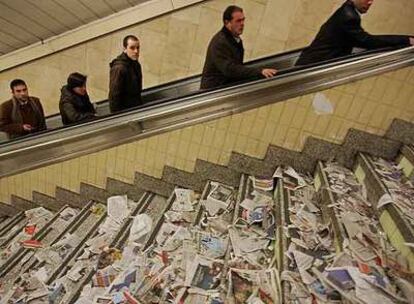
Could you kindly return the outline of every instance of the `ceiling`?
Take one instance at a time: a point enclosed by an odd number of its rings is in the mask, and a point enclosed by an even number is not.
[[[11,0],[0,0],[0,56],[20,48],[24,47],[70,30],[136,5],[149,0]]]

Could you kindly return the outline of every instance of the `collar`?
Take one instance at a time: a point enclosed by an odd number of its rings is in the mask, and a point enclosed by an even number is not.
[[[134,64],[139,62],[137,58],[137,60],[134,60],[129,57],[128,56],[126,53],[122,52],[121,56],[123,57],[121,58],[127,62]]]
[[[240,43],[242,41],[240,37],[237,37],[233,36],[233,34],[224,26],[223,25],[222,32],[229,38],[230,38],[237,43]]]
[[[346,1],[350,4],[348,5],[351,5],[354,10],[358,15],[360,17],[362,17],[362,15],[355,6],[354,2],[350,0]]]
[[[13,98],[17,103],[19,106],[25,106],[29,103],[30,97],[29,98],[29,99],[25,101],[21,101],[14,97]]]

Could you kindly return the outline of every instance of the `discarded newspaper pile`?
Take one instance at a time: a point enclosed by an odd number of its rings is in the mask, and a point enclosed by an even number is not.
[[[227,276],[228,280],[228,284],[227,297],[224,302],[227,303],[280,303],[280,282],[278,273],[275,267],[276,263],[276,207],[273,195],[274,182],[273,178],[269,179],[262,179],[250,177],[247,183],[246,189],[246,194],[234,216],[234,224],[229,230],[230,243],[228,263],[229,269]]]
[[[349,170],[336,164],[328,164],[325,170],[328,177],[330,190],[334,193],[336,204],[334,208],[339,222],[345,229],[344,241],[345,253],[353,259],[339,266],[348,270],[355,283],[355,298],[367,303],[393,303],[409,299],[408,293],[404,294],[405,278],[410,278],[408,262],[404,256],[393,248],[381,227],[378,216],[379,210],[375,210],[367,200],[365,189],[358,183],[354,174]],[[349,266],[350,264],[358,267],[358,271]]]
[[[49,261],[51,263],[57,258],[51,251],[47,249],[48,243],[52,236],[56,236],[63,232],[64,230],[77,214],[76,210],[69,207],[62,209],[56,217],[49,211],[41,207],[25,211],[25,217],[19,225],[15,226],[2,241],[1,254],[1,261],[0,268],[2,271],[12,264],[18,264],[14,269],[20,267],[17,271],[13,271],[4,276],[0,280],[0,303],[48,303],[47,298],[50,291],[43,281],[47,277],[46,270]],[[45,266],[35,271],[28,273],[25,272],[24,265],[32,265],[35,261],[46,264]],[[35,249],[38,251],[31,251],[28,249]]]
[[[379,203],[382,206],[389,203],[394,204],[400,209],[402,213],[409,223],[414,226],[414,187],[411,181],[404,175],[403,171],[396,163],[379,158],[374,158],[373,162],[376,172],[380,177],[382,181],[386,186],[390,194],[385,194],[381,199]]]
[[[90,284],[85,286],[77,303],[233,303],[277,303],[277,272],[269,267],[273,259],[273,249],[271,244],[273,232],[268,233],[263,227],[263,218],[266,218],[268,231],[274,230],[274,216],[268,214],[274,206],[271,195],[255,192],[241,204],[240,221],[234,225],[235,213],[235,190],[219,183],[211,183],[208,194],[200,200],[192,190],[175,189],[175,197],[170,209],[165,214],[159,230],[155,235],[154,242],[148,242],[156,225],[150,221],[144,213],[136,217],[128,240],[122,250],[122,256],[104,267],[99,267]]]
[[[161,213],[157,207],[148,213],[146,207],[119,196],[109,198],[107,206],[92,202],[79,212],[70,208],[64,209],[55,215],[42,208],[28,211],[25,219],[19,227],[2,239],[0,274],[0,304],[19,303],[76,303],[80,304],[111,303],[141,303],[209,304],[344,303],[378,304],[387,303],[413,303],[413,286],[408,282],[412,278],[405,258],[396,252],[381,229],[377,216],[352,172],[334,163],[328,163],[324,169],[328,183],[321,186],[321,191],[329,190],[334,200],[328,205],[316,191],[313,179],[290,168],[278,168],[272,178],[249,177],[238,192],[226,185],[210,181],[201,197],[192,190],[176,188],[173,195]],[[275,200],[274,188],[283,185],[285,194],[282,201]],[[275,268],[281,254],[285,260],[280,269]],[[27,246],[24,241],[35,239],[38,246]],[[4,264],[12,270],[3,276]],[[39,238],[33,238],[42,228],[46,227]],[[279,239],[279,228],[283,228],[283,240]],[[339,229],[334,228],[334,220],[338,223]],[[337,240],[343,240],[340,247]],[[284,245],[285,252],[279,252]]]
[[[312,270],[314,268],[322,269],[331,261],[334,256],[335,251],[331,226],[323,220],[319,202],[313,184],[313,180],[306,176],[299,174],[289,167],[283,171],[280,167],[274,175],[283,181],[283,185],[290,194],[281,202],[283,210],[287,210],[288,215],[284,223],[284,236],[288,241],[287,249],[285,255],[288,260],[284,263],[286,267],[282,272],[281,277],[284,295],[284,302],[289,303],[313,303],[316,299],[320,300],[324,299],[323,294],[327,291],[324,283],[317,278]]]
[[[288,270],[283,271],[281,278],[283,282],[286,303],[328,303],[343,302],[372,304],[377,303],[410,303],[413,286],[405,279],[411,277],[407,268],[407,261],[392,248],[381,229],[371,206],[366,200],[364,192],[352,172],[334,163],[329,163],[324,169],[329,182],[328,189],[333,194],[334,200],[333,204],[325,207],[333,209],[333,214],[339,223],[341,236],[337,235],[332,225],[322,225],[320,206],[324,203],[319,196],[315,194],[312,184],[306,177],[302,177],[306,184],[290,190],[291,195],[290,204],[290,214],[291,224],[287,226],[289,233],[290,244],[287,254],[290,262]],[[340,237],[344,240],[342,244],[343,250],[335,249],[333,241]]]
[[[40,242],[33,241],[33,236],[53,217],[53,213],[41,207],[37,208],[26,211],[23,219],[20,224],[13,227],[5,235],[0,238],[0,265],[2,264],[14,253],[23,245],[29,247],[37,247],[41,246]]]

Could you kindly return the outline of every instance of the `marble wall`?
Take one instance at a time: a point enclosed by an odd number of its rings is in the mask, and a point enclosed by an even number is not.
[[[110,60],[121,52],[121,40],[127,34],[134,34],[140,37],[142,44],[141,60],[144,72],[144,86],[148,87],[200,73],[204,60],[207,45],[211,37],[220,29],[222,12],[227,5],[234,3],[244,8],[247,18],[245,32],[243,36],[247,60],[261,57],[305,46],[310,42],[323,22],[343,2],[336,0],[211,0],[141,23],[40,59],[0,73],[0,101],[10,98],[9,83],[13,78],[22,78],[27,81],[31,94],[40,97],[47,115],[58,112],[58,102],[61,88],[69,73],[76,71],[87,74],[89,78],[89,92],[93,101],[98,101],[106,98],[107,94],[109,66]],[[412,19],[414,12],[414,0],[376,0],[370,12],[363,19],[364,26],[372,33],[414,33],[414,23]]]

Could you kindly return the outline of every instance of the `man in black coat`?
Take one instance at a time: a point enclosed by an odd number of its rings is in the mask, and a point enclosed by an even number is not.
[[[240,36],[243,32],[245,19],[242,8],[235,6],[230,6],[224,11],[223,18],[224,27],[212,38],[208,47],[206,59],[202,75],[201,84],[201,89],[209,89],[233,83],[238,81],[264,77],[268,78],[274,76],[278,72],[274,69],[267,69],[248,67],[243,65],[244,51],[243,44]]]
[[[62,87],[60,101],[59,106],[60,112],[62,119],[63,124],[66,125],[86,121],[92,119],[96,117],[96,112],[94,107],[91,102],[87,92],[86,85],[87,77],[79,73],[71,73],[68,78],[66,85]]]
[[[314,40],[309,47],[304,50],[295,65],[305,65],[346,56],[351,54],[354,47],[366,49],[375,49],[387,47],[402,47],[414,45],[414,40],[412,37],[399,35],[372,35],[364,31],[361,25],[361,15],[367,13],[374,0],[348,0],[334,13],[322,27]]]
[[[128,34],[123,40],[124,52],[110,63],[110,73],[109,96],[108,95],[111,113],[117,112],[141,105],[142,103],[141,97],[142,85],[142,71],[140,63],[138,62],[140,47],[140,43],[137,37]]]

